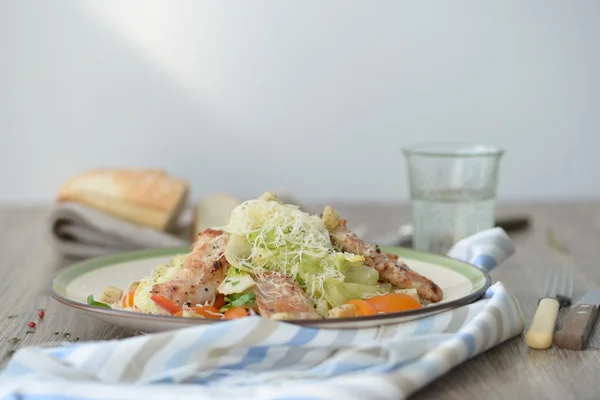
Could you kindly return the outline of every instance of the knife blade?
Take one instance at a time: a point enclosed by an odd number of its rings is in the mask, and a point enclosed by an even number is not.
[[[554,337],[554,341],[557,347],[564,349],[580,350],[584,348],[592,328],[597,317],[598,309],[600,302],[600,289],[593,289],[586,294],[572,307],[568,311],[565,316],[563,324],[560,330],[555,333]]]

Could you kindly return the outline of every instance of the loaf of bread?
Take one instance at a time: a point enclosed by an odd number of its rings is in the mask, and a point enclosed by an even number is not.
[[[187,201],[189,186],[187,182],[172,176],[161,170],[141,169],[98,169],[74,177],[65,183],[59,190],[58,201],[63,202],[69,201],[81,203],[116,217],[161,231],[168,231],[176,227],[177,219]]]
[[[229,223],[231,213],[235,207],[241,204],[240,200],[225,194],[218,194],[202,198],[195,204],[194,240],[197,234],[208,228],[223,227]]]

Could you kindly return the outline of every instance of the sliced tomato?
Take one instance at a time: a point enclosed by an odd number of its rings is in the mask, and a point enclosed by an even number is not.
[[[160,308],[170,313],[170,314],[174,314],[180,311],[182,311],[182,307],[168,299],[160,295],[151,295],[151,300]]]
[[[359,299],[354,299],[356,300],[351,300],[346,303],[346,304],[350,304],[354,305],[356,310],[355,315],[358,316],[376,315],[378,313],[376,309],[370,304],[367,301]]]
[[[421,303],[411,296],[401,293],[390,293],[382,295],[377,295],[367,299],[366,302],[375,308],[378,312],[391,313],[415,309],[422,308]]]
[[[206,306],[195,306],[190,309],[191,311],[208,319],[223,319],[223,314],[219,312],[220,311],[216,308],[212,306],[208,306],[204,305]]]
[[[222,294],[217,294],[216,299],[215,297],[214,305],[213,305],[216,309],[220,309],[226,304],[225,300],[225,296]]]
[[[242,307],[232,307],[225,312],[224,317],[226,319],[234,319],[243,318],[249,315],[248,311],[246,308]]]

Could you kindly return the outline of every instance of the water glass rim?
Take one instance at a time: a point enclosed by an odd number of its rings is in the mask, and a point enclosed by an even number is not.
[[[500,157],[504,152],[504,150],[496,146],[473,143],[449,142],[433,142],[435,143],[419,144],[403,147],[402,150],[406,155],[414,155],[434,157],[454,157],[458,158],[471,157]]]

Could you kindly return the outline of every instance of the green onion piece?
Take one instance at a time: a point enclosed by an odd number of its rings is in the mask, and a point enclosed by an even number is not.
[[[93,295],[89,295],[87,298],[87,304],[90,305],[104,308],[111,309],[112,309],[110,306],[104,303],[98,302],[94,300]]]

